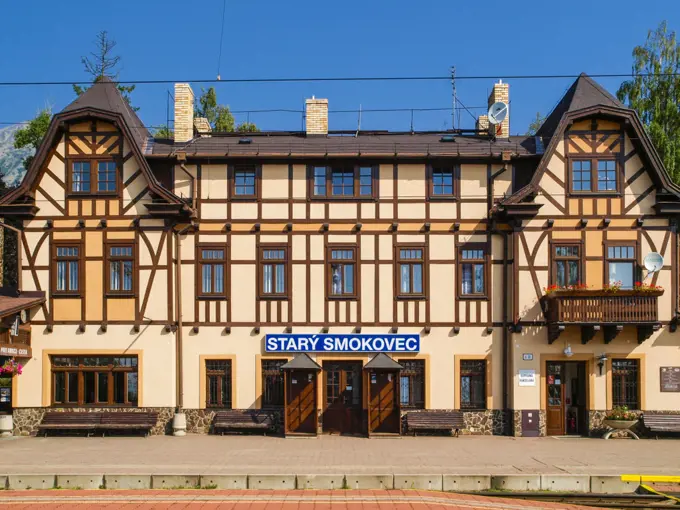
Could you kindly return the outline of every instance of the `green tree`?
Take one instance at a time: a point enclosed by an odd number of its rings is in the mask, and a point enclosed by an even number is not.
[[[94,42],[95,47],[94,51],[90,52],[90,56],[85,56],[81,57],[81,61],[87,74],[91,75],[93,83],[99,82],[102,78],[107,77],[116,83],[119,74],[118,67],[120,63],[121,57],[112,53],[117,44],[116,41],[110,38],[107,31],[99,31]],[[130,93],[135,90],[135,85],[125,86],[117,83],[117,87],[121,94],[136,112],[139,107],[132,107],[130,99]],[[79,96],[89,88],[74,83],[73,88],[74,92]]]
[[[38,115],[33,119],[24,127],[16,131],[14,142],[14,148],[19,149],[26,147],[30,147],[36,150],[39,146],[49,127],[51,116],[51,111],[48,107],[39,111]],[[28,169],[34,157],[32,154],[23,159],[24,168]]]
[[[528,129],[526,135],[529,136],[534,136],[545,120],[545,117],[540,114],[538,111],[534,120],[529,124]]]
[[[155,138],[159,138],[170,139],[174,138],[174,131],[171,129],[166,125],[162,125],[155,130],[153,134]]]
[[[260,130],[255,124],[251,122],[246,121],[241,123],[236,126],[235,131],[241,133],[250,133],[259,132]]]
[[[644,45],[635,47],[633,53],[632,79],[622,83],[617,93],[619,100],[628,104],[630,108],[636,110],[647,130],[650,137],[661,157],[667,170],[674,181],[680,184],[680,48],[674,31],[668,32],[667,21],[662,21],[656,29],[649,31]]]
[[[233,132],[235,125],[234,118],[228,106],[218,104],[215,88],[211,86],[208,90],[202,89],[202,93],[199,99],[196,114],[197,117],[204,117],[208,120],[214,132]]]

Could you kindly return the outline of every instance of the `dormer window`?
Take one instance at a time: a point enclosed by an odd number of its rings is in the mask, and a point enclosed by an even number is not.
[[[69,174],[69,191],[73,194],[116,194],[118,189],[118,176],[117,165],[115,161],[109,160],[104,161],[88,159],[89,160],[75,160],[71,162],[71,170]]]

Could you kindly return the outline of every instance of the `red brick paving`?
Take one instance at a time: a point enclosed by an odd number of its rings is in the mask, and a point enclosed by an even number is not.
[[[275,509],[294,510],[378,510],[385,509],[408,510],[482,510],[496,509],[511,510],[530,509],[535,510],[561,509],[586,510],[587,507],[552,503],[484,497],[475,495],[424,491],[384,490],[371,491],[365,490],[320,491],[308,490],[273,491],[255,490],[141,490],[120,491],[102,490],[33,490],[29,491],[1,491],[0,496],[0,506],[1,510],[10,509],[52,510],[57,509],[111,509],[124,508],[128,510],[164,509],[175,510],[271,510]]]

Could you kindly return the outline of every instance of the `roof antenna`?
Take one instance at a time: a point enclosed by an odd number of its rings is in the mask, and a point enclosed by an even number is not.
[[[358,137],[358,135],[361,129],[361,125],[362,107],[360,103],[358,113],[358,125],[355,137]]]
[[[456,67],[452,66],[450,70],[451,74],[452,96],[452,130],[455,130],[456,126],[456,120],[457,98],[456,84],[455,81]]]

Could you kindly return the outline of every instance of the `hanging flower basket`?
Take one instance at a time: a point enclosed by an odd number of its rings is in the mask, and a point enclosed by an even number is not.
[[[0,376],[6,376],[21,375],[23,370],[23,365],[17,362],[13,358],[4,363],[4,365],[0,366]]]

